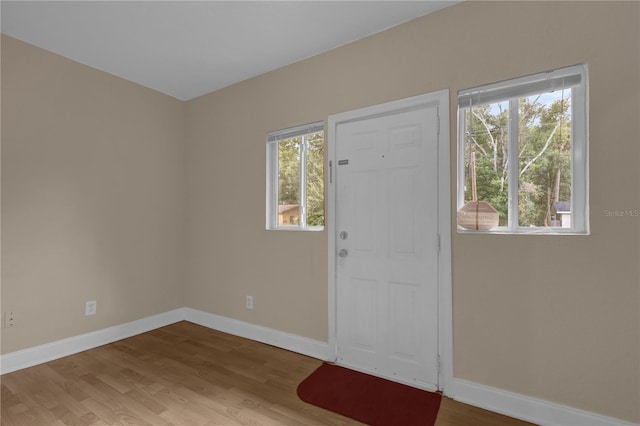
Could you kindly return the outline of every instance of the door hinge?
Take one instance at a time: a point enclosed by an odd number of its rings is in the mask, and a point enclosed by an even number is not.
[[[440,373],[441,371],[441,358],[439,354],[437,357],[437,373]]]
[[[439,233],[437,236],[436,246],[437,244],[437,253],[440,254],[441,248],[441,238]]]
[[[439,138],[440,134],[440,130],[441,122],[439,112],[439,105],[436,109],[437,113],[437,135]]]

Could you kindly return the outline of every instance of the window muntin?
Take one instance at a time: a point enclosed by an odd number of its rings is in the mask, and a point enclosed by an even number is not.
[[[458,210],[473,199],[474,188],[477,200],[489,202],[499,213],[498,226],[485,232],[508,233],[559,233],[588,234],[587,96],[587,66],[581,65],[480,87],[459,92],[458,191]],[[459,232],[477,232],[458,226]]]
[[[312,230],[322,230],[324,226],[324,138],[323,123],[321,122],[268,133],[267,139],[267,229]]]

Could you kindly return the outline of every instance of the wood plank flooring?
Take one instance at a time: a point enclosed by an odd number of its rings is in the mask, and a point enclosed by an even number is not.
[[[229,335],[187,322],[180,322],[175,324],[81,353],[4,375],[1,379],[1,424],[37,426],[62,425],[358,425],[353,420],[308,404],[297,398],[296,385],[320,365],[321,361],[267,345]],[[443,398],[436,426],[520,426],[526,423]]]

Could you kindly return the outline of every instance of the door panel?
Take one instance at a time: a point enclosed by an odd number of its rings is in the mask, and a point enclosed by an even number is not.
[[[377,177],[377,173],[371,171],[355,172],[352,178],[353,216],[358,220],[352,221],[352,237],[354,244],[353,248],[358,252],[373,252],[375,248],[375,238],[377,233],[376,222],[376,213],[372,214],[378,203],[375,189],[378,184]]]
[[[352,279],[351,284],[352,291],[349,296],[351,297],[350,304],[354,309],[354,319],[351,323],[351,329],[349,335],[352,337],[350,343],[361,350],[367,351],[373,353],[377,345],[376,338],[377,334],[375,316],[376,308],[378,297],[377,291],[378,283],[374,280],[356,279]]]
[[[415,215],[416,209],[414,196],[418,194],[418,175],[419,171],[418,167],[389,170],[389,192],[390,196],[389,205],[391,211],[389,225],[390,246],[389,247],[391,256],[395,258],[410,256],[416,256],[416,219]]]
[[[428,389],[438,389],[437,359],[437,306],[438,253],[437,248],[437,180],[438,105],[434,104],[338,124],[336,132],[336,231],[340,236],[336,241],[336,290],[337,360],[339,364]]]

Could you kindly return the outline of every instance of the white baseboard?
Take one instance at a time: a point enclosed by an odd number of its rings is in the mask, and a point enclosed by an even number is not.
[[[185,320],[213,329],[230,334],[260,342],[319,359],[324,361],[328,359],[329,351],[328,343],[316,340],[245,322],[189,308],[185,308]]]
[[[171,311],[119,325],[6,354],[0,356],[0,374],[4,374],[50,361],[97,347],[181,321],[186,320],[213,329],[264,343],[323,360],[328,358],[328,347],[327,343],[256,325],[233,319],[188,308],[180,308]]]
[[[257,341],[322,360],[328,360],[330,352],[328,343],[209,313],[188,308],[182,308],[89,333],[10,353],[0,356],[0,374],[8,373],[94,348],[184,320],[223,332]],[[453,392],[446,392],[447,396],[464,403],[541,425],[568,426],[640,426],[636,424],[499,389],[471,382],[457,378],[453,378]]]
[[[0,374],[4,374],[43,363],[77,353],[133,336],[180,321],[184,319],[184,308],[180,308],[168,312],[144,318],[119,325],[80,335],[37,346],[22,350],[5,354],[0,357]]]
[[[636,424],[616,419],[523,395],[467,381],[462,379],[454,378],[454,391],[452,397],[457,401],[502,414],[541,425],[566,426],[639,426]]]

